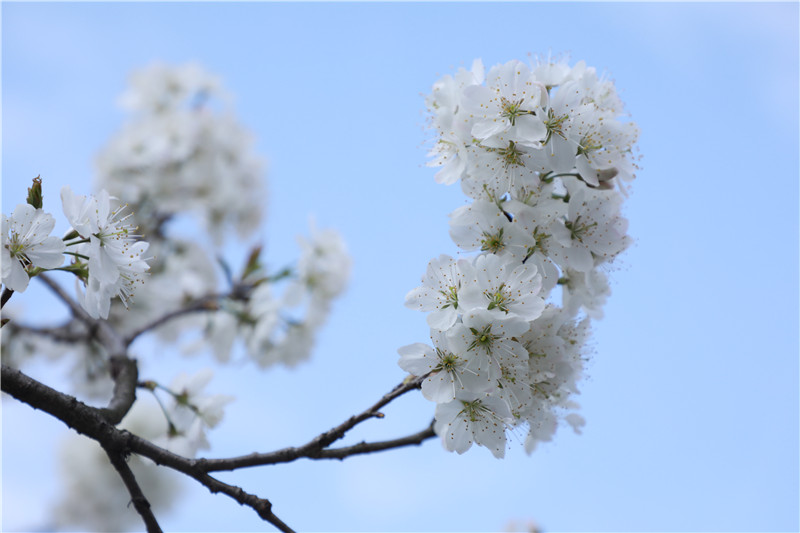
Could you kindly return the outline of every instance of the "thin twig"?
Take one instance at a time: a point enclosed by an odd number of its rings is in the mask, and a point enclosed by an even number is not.
[[[436,436],[433,427],[433,420],[430,425],[420,432],[397,439],[375,442],[362,442],[352,446],[323,450],[316,456],[309,459],[337,459],[341,460],[351,456],[371,453],[413,445],[419,445],[423,442]]]
[[[85,330],[78,332],[70,330],[74,324],[78,323],[70,319],[68,323],[60,326],[46,327],[35,327],[22,324],[16,321],[8,324],[8,331],[12,334],[16,334],[37,335],[49,338],[54,341],[62,343],[81,343],[90,341],[92,336],[90,332]]]
[[[162,531],[153,513],[149,502],[144,495],[133,473],[127,463],[122,452],[112,450],[109,446],[104,448],[112,464],[117,471],[128,490],[130,494],[132,503],[144,522],[148,533],[161,533]]]
[[[244,283],[235,283],[229,293],[211,293],[193,300],[187,303],[181,308],[170,311],[146,324],[129,334],[123,339],[127,347],[137,338],[143,334],[165,324],[171,320],[196,312],[213,311],[219,310],[219,306],[218,302],[225,299],[240,300],[245,300],[249,298],[250,291],[253,289],[253,285]]]
[[[326,450],[332,443],[342,438],[347,432],[358,424],[370,418],[382,418],[383,414],[379,410],[393,400],[409,391],[420,387],[423,379],[428,376],[420,376],[398,385],[372,406],[359,414],[351,417],[341,424],[319,435],[303,446],[286,448],[268,453],[254,453],[242,456],[223,459],[196,459],[199,468],[207,472],[227,470],[233,470],[241,468],[290,462],[300,458],[339,458],[333,450]],[[417,442],[410,442],[402,445],[415,444]],[[367,453],[355,451],[351,454]],[[386,443],[373,443],[374,446]]]

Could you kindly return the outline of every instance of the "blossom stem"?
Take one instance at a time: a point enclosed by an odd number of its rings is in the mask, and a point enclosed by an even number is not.
[[[78,253],[74,252],[70,252],[64,251],[66,252],[62,252],[66,255],[71,255],[78,258],[83,259],[88,261],[90,259],[88,256]]]
[[[174,424],[169,415],[168,411],[159,396],[155,392],[154,388],[160,388],[167,391],[171,393],[172,392],[157,383],[151,381],[146,384],[139,383],[136,387],[144,388],[150,391],[156,400],[163,413],[168,424],[169,434],[173,434],[176,432],[176,428]]]

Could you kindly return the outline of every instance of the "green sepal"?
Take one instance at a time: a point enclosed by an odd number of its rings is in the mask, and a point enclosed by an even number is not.
[[[42,185],[42,180],[40,176],[38,176],[32,180],[33,182],[32,186],[28,188],[27,203],[37,209],[41,209],[43,204]]]

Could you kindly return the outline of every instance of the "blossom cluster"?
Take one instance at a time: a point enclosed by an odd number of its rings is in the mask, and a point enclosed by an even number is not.
[[[616,256],[628,247],[627,221],[619,211],[636,166],[633,151],[639,131],[634,123],[622,121],[622,105],[612,83],[597,76],[595,68],[547,59],[528,64],[513,60],[485,71],[481,61],[438,80],[426,102],[437,137],[429,165],[439,168],[435,180],[445,184],[459,183],[471,202],[450,214],[450,236],[460,249],[478,255],[456,259],[444,254],[430,262],[421,284],[406,296],[406,306],[426,312],[433,345],[418,343],[400,348],[400,367],[414,375],[423,376],[422,395],[437,403],[435,430],[448,450],[464,453],[474,443],[489,448],[496,457],[504,457],[507,429],[527,428],[526,451],[531,452],[539,442],[550,440],[561,417],[578,431],[583,422],[572,399],[583,369],[590,318],[600,318],[610,288],[605,273]],[[561,288],[561,303],[555,298],[557,286]]]
[[[351,260],[341,235],[333,229],[318,230],[312,225],[310,238],[298,237],[301,253],[295,269],[287,269],[271,277],[265,277],[259,268],[244,280],[255,279],[255,287],[246,301],[232,297],[223,301],[218,312],[209,315],[203,338],[212,344],[217,359],[224,362],[229,360],[232,348],[237,338],[242,338],[249,357],[263,368],[279,363],[291,367],[308,359],[318,330],[327,320],[333,300],[343,292],[349,279]],[[290,278],[288,286],[279,295],[273,287],[274,282],[283,277]]]
[[[149,267],[145,255],[149,244],[139,239],[128,220],[130,215],[121,216],[125,206],[112,209],[112,200],[104,189],[96,196],[77,196],[66,185],[61,192],[63,212],[73,229],[63,238],[50,235],[55,226],[55,217],[28,203],[18,205],[10,217],[3,215],[2,243],[2,283],[8,289],[19,292],[26,290],[30,277],[42,271],[59,268],[64,262],[63,254],[68,253],[74,257],[69,269],[83,281],[86,289],[78,291],[78,302],[92,318],[108,318],[111,299],[118,296],[125,305],[141,283]],[[41,181],[34,180],[34,188],[41,187]]]
[[[156,63],[132,74],[129,88],[121,97],[122,106],[132,112],[132,119],[109,142],[96,159],[100,186],[136,208],[139,224],[148,235],[153,233],[154,226],[182,212],[193,212],[203,220],[206,228],[217,241],[221,242],[227,227],[235,227],[241,237],[259,226],[263,213],[264,199],[261,160],[252,153],[253,142],[250,134],[241,126],[227,106],[219,113],[213,104],[230,100],[219,79],[196,64],[173,66]]]

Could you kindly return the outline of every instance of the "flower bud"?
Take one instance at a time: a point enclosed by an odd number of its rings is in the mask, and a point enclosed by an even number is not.
[[[41,209],[43,204],[43,198],[41,184],[42,186],[42,181],[40,176],[38,176],[32,180],[33,182],[32,186],[28,188],[27,203],[37,209]]]

